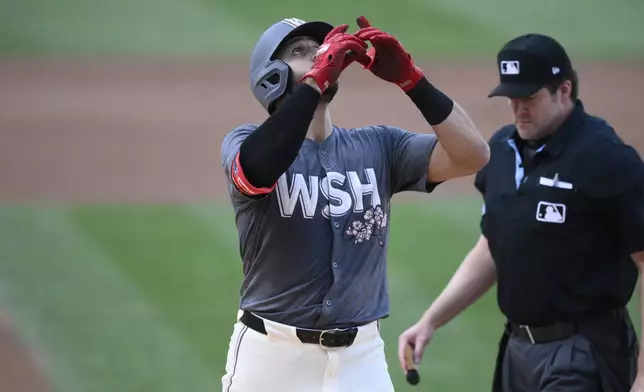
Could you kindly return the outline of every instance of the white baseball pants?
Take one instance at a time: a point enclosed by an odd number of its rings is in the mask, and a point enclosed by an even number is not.
[[[374,322],[360,327],[354,342],[350,347],[327,348],[314,344],[300,342],[293,327],[264,319],[267,335],[252,330],[239,321],[240,311],[230,341],[225,370],[226,374],[222,378],[222,392],[393,392],[394,388],[390,377],[384,351],[384,342],[380,336],[378,322]]]

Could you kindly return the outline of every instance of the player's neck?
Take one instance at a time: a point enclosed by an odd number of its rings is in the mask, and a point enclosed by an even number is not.
[[[316,108],[315,113],[310,124],[307,134],[307,138],[309,138],[321,144],[326,138],[330,136],[333,130],[332,125],[330,114],[329,110],[327,105],[321,105]]]

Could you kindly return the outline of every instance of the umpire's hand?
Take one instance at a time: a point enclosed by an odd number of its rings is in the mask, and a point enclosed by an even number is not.
[[[402,368],[405,373],[410,368],[407,364],[405,358],[405,348],[408,344],[413,350],[414,364],[417,365],[421,362],[426,345],[431,341],[435,328],[430,321],[422,317],[416,324],[408,329],[399,336],[398,357]]]

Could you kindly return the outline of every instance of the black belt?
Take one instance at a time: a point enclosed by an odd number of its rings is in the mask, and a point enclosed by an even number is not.
[[[350,328],[326,330],[315,330],[296,328],[296,334],[302,343],[306,343],[319,344],[324,347],[347,347],[352,345],[357,335],[358,331],[357,327]],[[259,333],[267,334],[263,320],[250,312],[244,311],[240,319],[243,324]]]
[[[556,322],[549,325],[536,327],[509,322],[507,325],[511,334],[528,340],[533,344],[538,343],[543,343],[566,339],[574,335],[579,332],[579,327],[576,323],[570,322]]]

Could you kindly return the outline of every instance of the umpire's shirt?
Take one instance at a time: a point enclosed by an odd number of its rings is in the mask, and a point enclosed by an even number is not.
[[[485,205],[480,227],[487,240],[498,271],[498,299],[500,308],[509,319],[517,323],[536,326],[549,324],[557,320],[570,319],[623,306],[630,300],[638,277],[637,267],[628,255],[644,248],[644,216],[642,182],[642,163],[637,153],[630,147],[622,143],[609,125],[601,119],[585,114],[582,102],[578,101],[572,114],[563,125],[531,159],[522,157],[525,150],[514,126],[503,127],[490,139],[491,159],[487,166],[476,175],[475,184],[484,197]]]
[[[624,307],[632,297],[639,271],[629,255],[644,248],[644,218],[642,178],[642,162],[634,150],[621,142],[611,127],[601,119],[585,114],[582,102],[577,102],[574,112],[563,125],[531,159],[523,157],[524,147],[513,125],[502,128],[490,139],[491,159],[487,166],[476,176],[475,184],[484,197],[481,230],[487,241],[498,272],[497,292],[499,308],[514,325],[545,326],[561,321],[574,321]],[[618,379],[632,379],[633,369],[613,369],[624,373]]]
[[[525,338],[528,325],[531,330],[549,331],[554,335],[562,331],[550,326],[593,319],[603,314],[621,313],[619,329],[628,337],[606,330],[595,335],[603,335],[601,339],[592,338],[594,348],[603,350],[602,357],[608,362],[612,372],[601,371],[605,390],[624,390],[634,377],[637,345],[625,307],[633,293],[638,276],[638,268],[628,255],[644,249],[644,170],[642,161],[635,150],[621,141],[611,126],[605,120],[586,114],[582,102],[578,100],[571,114],[557,131],[539,148],[531,148],[519,137],[514,125],[505,126],[496,132],[489,141],[491,153],[490,162],[475,176],[475,185],[484,198],[481,227],[497,269],[497,298],[500,309],[507,318],[510,331],[522,331]],[[500,51],[498,63],[503,64],[505,55],[512,59],[520,58],[522,74],[537,70],[530,67],[530,56],[512,49],[509,54]],[[529,368],[522,371],[533,376],[554,364],[522,363]],[[522,48],[535,46],[542,51],[540,58],[548,58],[548,49],[539,48],[539,44],[522,42]],[[570,361],[577,361],[580,354],[570,354]],[[554,63],[563,70],[568,62]],[[525,358],[527,351],[523,351],[517,358]],[[502,384],[508,386],[507,373]],[[508,381],[516,389],[516,381]],[[605,351],[611,344],[614,350]],[[507,359],[503,368],[507,371]]]

